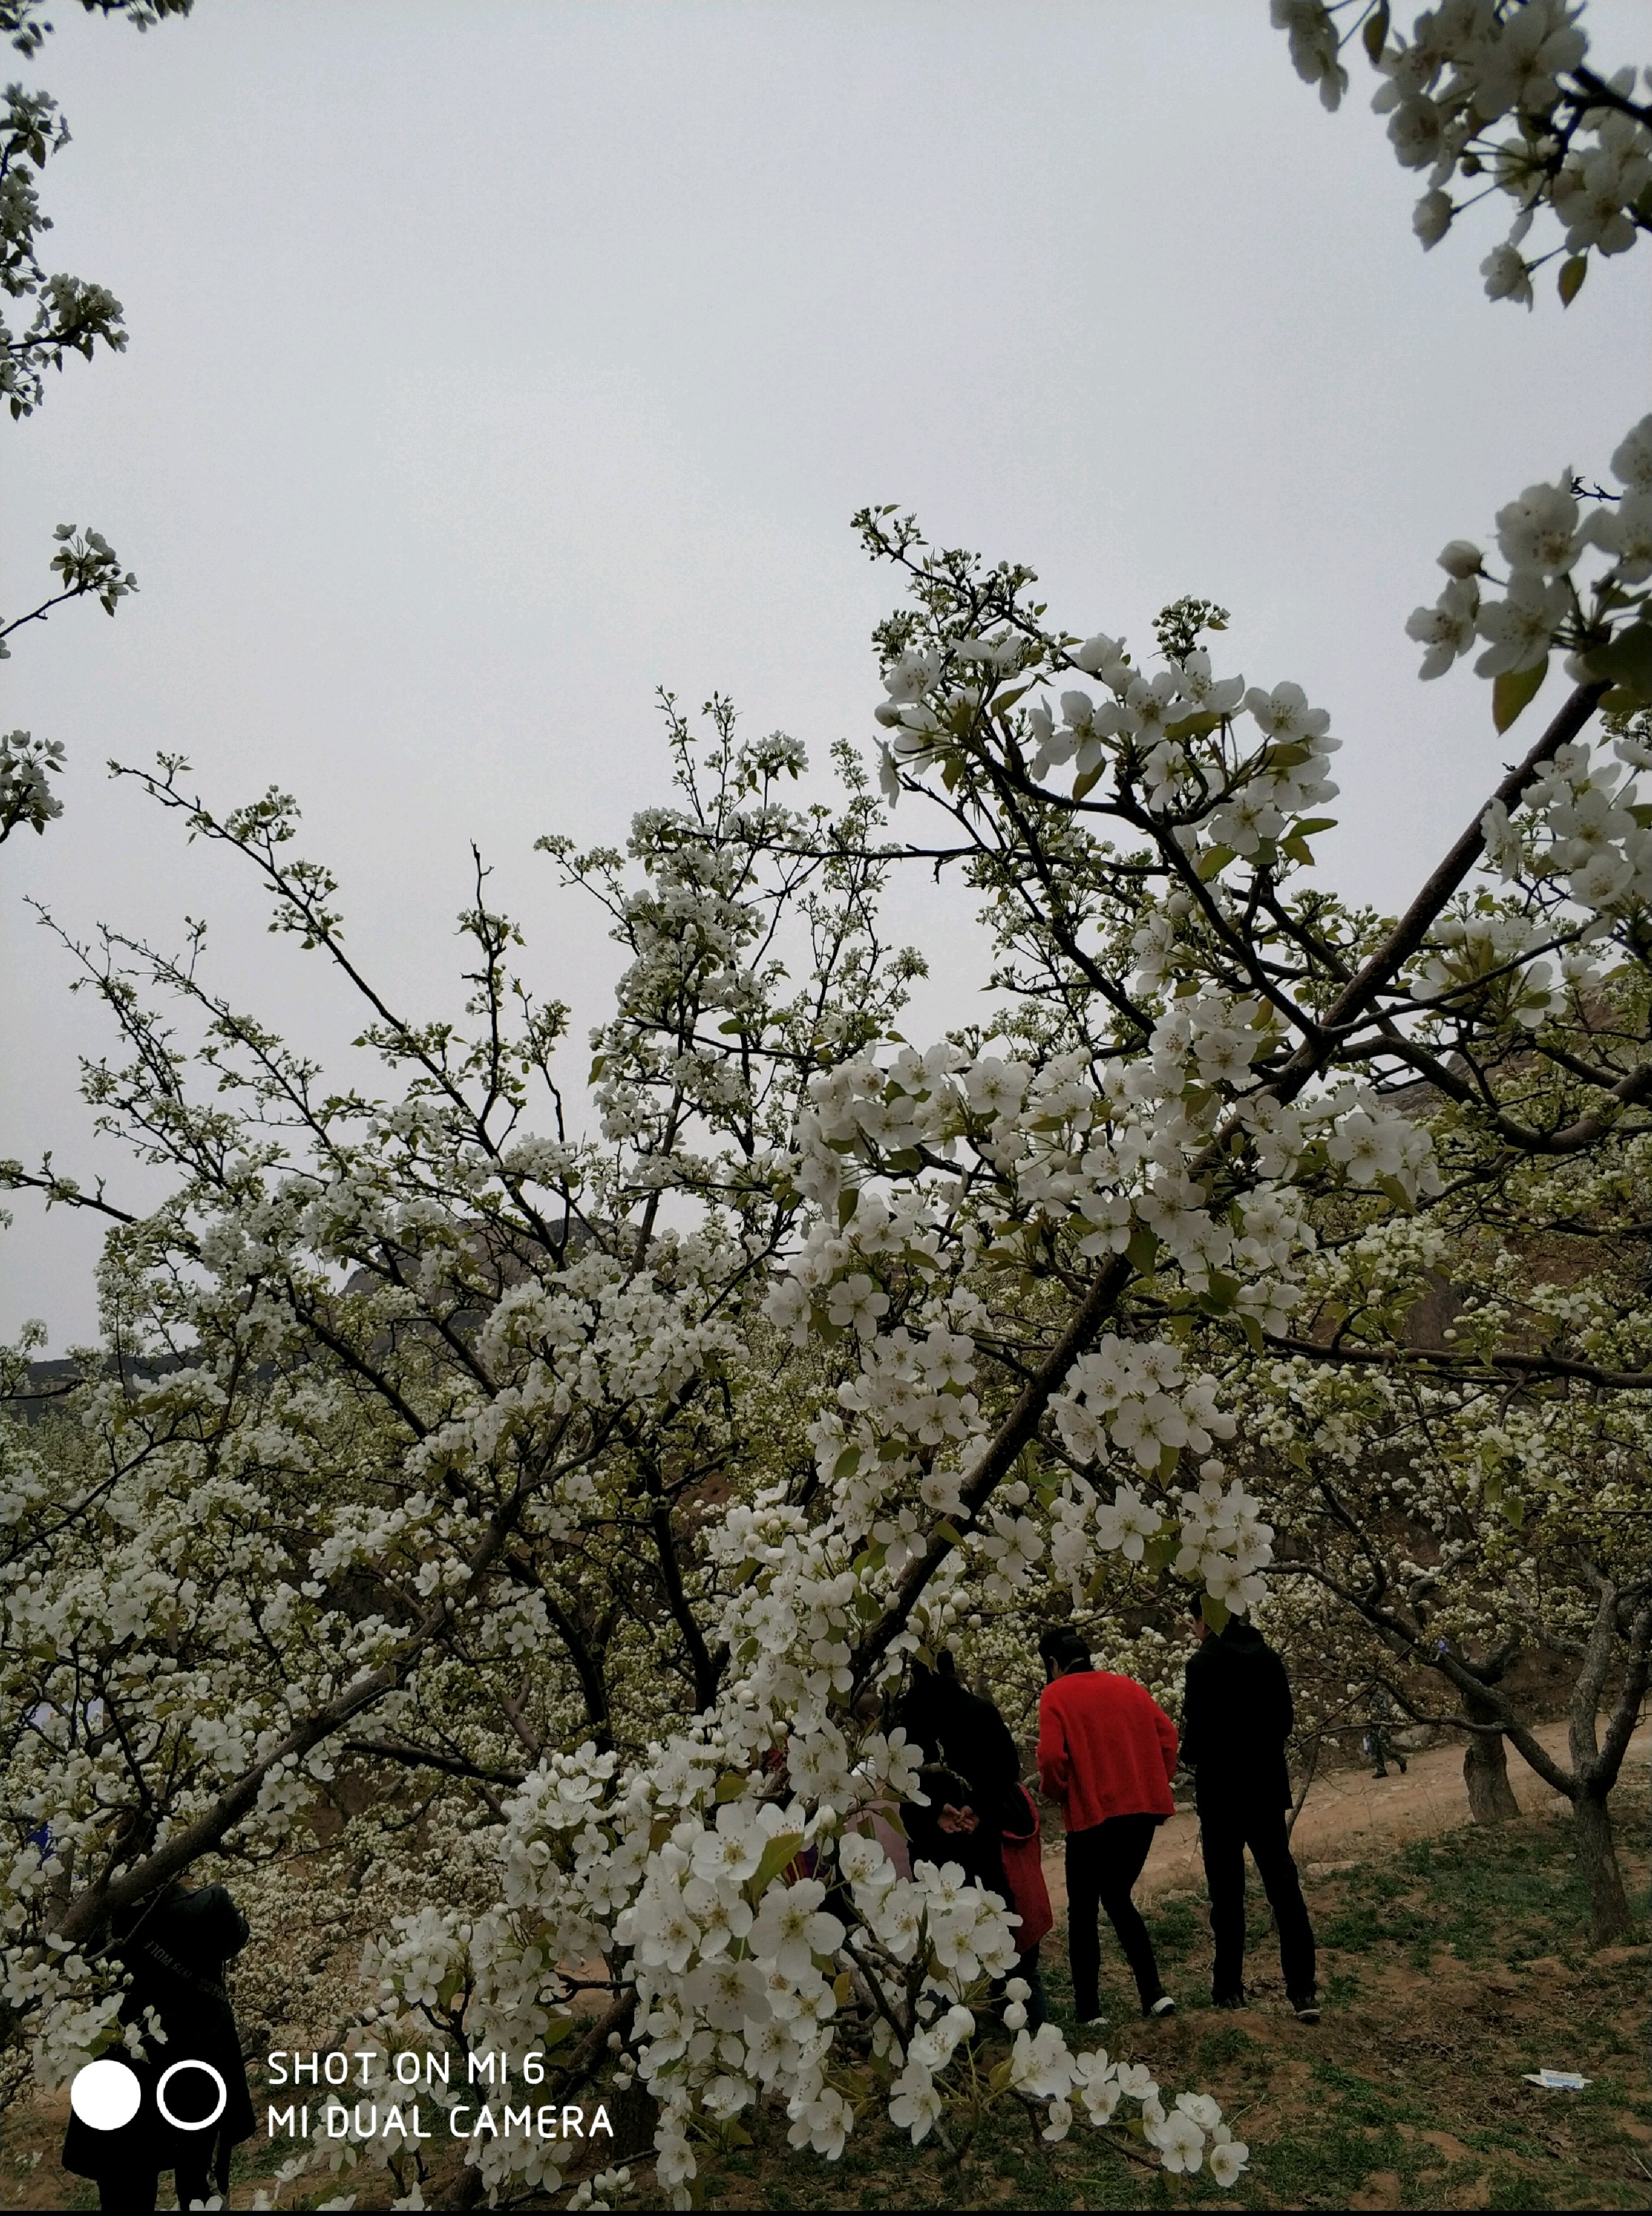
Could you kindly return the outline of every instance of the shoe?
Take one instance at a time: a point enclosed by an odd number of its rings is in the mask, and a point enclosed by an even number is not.
[[[1305,2023],[1318,2024],[1321,2015],[1320,2006],[1316,1997],[1309,1996],[1293,2000],[1291,2004],[1298,2021]]]
[[[1150,2017],[1161,2018],[1167,2017],[1176,2013],[1176,2004],[1173,1997],[1168,1994],[1163,1994],[1144,2010],[1144,2015]]]
[[[1236,1992],[1213,1996],[1212,2005],[1216,2010],[1236,2010],[1244,2009],[1249,2004],[1245,1995],[1242,1990]]]
[[[1090,2031],[1102,2029],[1107,2028],[1108,2020],[1103,2016],[1098,2014],[1078,2019],[1077,2028],[1082,2031]]]

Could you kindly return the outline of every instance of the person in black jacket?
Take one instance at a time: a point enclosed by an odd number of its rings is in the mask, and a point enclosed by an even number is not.
[[[1020,1757],[1012,1735],[993,1701],[972,1692],[957,1678],[953,1654],[943,1650],[934,1670],[914,1662],[910,1688],[896,1714],[910,1741],[923,1746],[927,1762],[943,1764],[965,1779],[971,1789],[971,1805],[980,1825],[999,1839],[1006,1824],[1020,1823]]]
[[[1294,1723],[1292,1694],[1284,1665],[1257,1630],[1242,1616],[1231,1615],[1220,1634],[1212,1633],[1196,1604],[1194,1615],[1201,1645],[1186,1668],[1181,1759],[1193,1770],[1215,1948],[1212,1999],[1217,2007],[1242,2008],[1245,1911],[1244,1849],[1249,1845],[1276,1920],[1287,1995],[1299,2020],[1317,2022],[1315,1942],[1285,1826],[1292,1794],[1284,1748]]]
[[[903,1809],[914,1860],[957,1861],[970,1878],[1013,1905],[1016,1897],[1002,1859],[1005,1836],[1021,1844],[1036,1830],[1036,1816],[1021,1783],[1021,1761],[1014,1738],[994,1702],[971,1691],[958,1679],[952,1652],[942,1651],[933,1670],[914,1661],[911,1683],[896,1719],[928,1758],[920,1777],[931,1805],[929,1810]],[[1046,2000],[1035,1942],[1019,1957],[1016,1971],[1030,1986],[1028,2025],[1035,2032],[1044,2020]]]
[[[132,2121],[114,2131],[96,2131],[72,2114],[61,2156],[65,2170],[97,2181],[102,2208],[141,2213],[156,2209],[161,2173],[173,2170],[181,2208],[226,2191],[234,2145],[255,2133],[255,2122],[235,2018],[224,1985],[224,1965],[248,1943],[249,1927],[228,1891],[218,1884],[193,1890],[175,1882],[114,1917],[111,1951],[132,1977],[120,2011],[122,2024],[144,2023],[145,2009],[153,2009],[166,2035],[164,2043],[150,2041],[138,2056],[122,2045],[110,2053],[132,2068],[142,2086],[142,2100]],[[162,2075],[179,2062],[207,2064],[224,2081],[223,2113],[205,2128],[188,2128],[218,2105],[218,2089],[205,2070],[185,2068],[169,2079],[165,2103],[180,2123],[168,2123],[157,2100]]]

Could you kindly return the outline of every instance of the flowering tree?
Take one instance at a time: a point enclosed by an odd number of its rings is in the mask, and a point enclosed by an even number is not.
[[[60,273],[48,274],[39,258],[38,242],[52,224],[40,207],[37,181],[50,158],[70,142],[69,130],[52,96],[13,83],[6,87],[0,123],[0,290],[9,301],[34,303],[28,323],[16,333],[0,314],[0,390],[15,420],[30,416],[44,399],[46,371],[60,370],[69,352],[91,360],[99,342],[118,353],[127,344],[120,304],[106,287]],[[69,600],[94,594],[111,616],[120,600],[138,588],[135,575],[122,571],[114,550],[96,530],[79,535],[73,525],[58,527],[51,565],[62,587],[26,615],[0,624],[0,660],[9,657],[9,635]],[[0,734],[0,844],[21,824],[40,834],[63,809],[48,781],[64,763],[62,742],[35,740],[25,730]],[[39,0],[3,0],[0,29],[18,52],[32,58],[52,27],[42,18]],[[167,15],[187,15],[193,0],[81,0],[88,13],[122,14],[142,31]]]
[[[534,2051],[561,2098],[596,2078],[653,2095],[659,2178],[685,2204],[703,2140],[775,2103],[795,2145],[832,2158],[873,2103],[917,2142],[1016,2094],[1039,2103],[1051,2139],[1132,2103],[1155,2158],[1232,2183],[1247,2156],[1204,2096],[1164,2096],[1145,2069],[1027,2028],[1016,1985],[1003,1993],[1009,2050],[986,2061],[981,2014],[1016,1962],[1015,1917],[950,1865],[896,1873],[876,1823],[917,1791],[919,1760],[888,1708],[908,1664],[1017,1610],[1096,1610],[1136,1576],[1174,1574],[1219,1623],[1288,1571],[1471,1697],[1486,1695],[1492,1582],[1584,1647],[1576,1803],[1610,1865],[1595,1693],[1646,1666],[1638,1407],[1645,1321],[1622,1285],[1648,1125],[1646,705],[1652,417],[1612,454],[1618,490],[1533,486],[1497,517],[1498,559],[1453,541],[1440,603],[1412,619],[1434,675],[1477,642],[1500,734],[1525,712],[1557,651],[1572,689],[1392,921],[1338,902],[1313,869],[1338,742],[1300,689],[1217,668],[1225,612],[1190,599],[1162,612],[1151,656],[1051,625],[1029,570],[932,547],[893,508],[857,520],[906,596],[881,630],[878,782],[844,748],[835,808],[783,803],[802,754],[782,735],[746,745],[719,700],[702,736],[666,701],[676,788],[618,853],[543,840],[555,868],[605,902],[629,963],[589,1076],[600,1131],[571,1130],[555,1072],[568,1011],[528,992],[478,861],[466,1024],[411,1017],[381,995],[346,943],[329,873],[291,854],[297,811],[279,792],[220,816],[170,761],[137,779],[152,801],[259,874],[279,929],[334,963],[363,999],[385,1093],[340,1089],[208,984],[202,933],[171,958],[112,933],[74,951],[126,1041],[86,1081],[105,1126],[175,1174],[172,1198],[141,1220],[45,1163],[4,1165],[5,1182],[113,1220],[102,1282],[109,1349],[49,1433],[6,1434],[3,1654],[11,1746],[4,2000],[13,2051],[55,2077],[119,2034],[101,1948],[111,1914],[207,1855],[278,1864],[325,1802],[353,1826],[372,1944],[358,2029],[433,2024],[465,2047]],[[1526,1260],[1415,1382],[1402,1366],[1403,1294],[1465,1234],[1464,1190],[1587,1222],[1590,1290],[1566,1302]],[[895,1030],[918,957],[884,945],[879,897],[901,865],[962,870],[995,934],[996,1017],[924,1046]],[[1441,1612],[1366,1497],[1339,1523],[1346,1476],[1397,1441],[1414,1526],[1432,1528],[1473,1589]],[[555,2187],[560,2143],[490,2141],[472,2158],[501,2196]],[[1492,1437],[1540,1535],[1530,1573],[1496,1551]],[[1466,1721],[1526,1745],[1518,1714]],[[1522,10],[1481,11],[1513,38]]]
[[[1244,1435],[1263,1467],[1281,1554],[1329,1603],[1329,1634],[1367,1627],[1382,1691],[1413,1717],[1471,1727],[1465,1770],[1473,1813],[1488,1821],[1515,1811],[1503,1769],[1500,1731],[1550,1785],[1569,1799],[1598,1941],[1622,1936],[1631,1923],[1606,1809],[1646,1693],[1652,1632],[1652,1558],[1647,1548],[1644,1260],[1636,1209],[1647,1137],[1631,1129],[1581,1157],[1509,1156],[1446,1111],[1432,1119],[1452,1197],[1410,1218],[1326,1222],[1286,1358],[1256,1370]],[[1541,1655],[1569,1681],[1567,1758],[1553,1758],[1531,1728],[1536,1718],[1514,1666],[1523,1652]],[[1563,1087],[1541,1079],[1523,1055],[1523,1109]]]

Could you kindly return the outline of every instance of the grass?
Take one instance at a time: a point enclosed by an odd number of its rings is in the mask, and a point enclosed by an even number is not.
[[[1175,2179],[1133,2162],[1112,2137],[1082,2127],[1053,2148],[1038,2136],[1043,2120],[1011,2101],[989,2110],[961,2167],[931,2143],[918,2150],[869,2111],[835,2166],[789,2151],[783,2120],[759,2118],[752,2145],[702,2149],[704,2207],[733,2210],[959,2208],[1440,2208],[1648,2209],[1652,2201],[1652,2090],[1645,2028],[1648,1947],[1589,1951],[1585,1899],[1571,1863],[1568,1824],[1542,1816],[1488,1830],[1469,1827],[1305,1882],[1320,1944],[1324,2018],[1317,2028],[1299,2025],[1285,2006],[1269,1919],[1256,1899],[1246,1971],[1256,2005],[1236,2015],[1205,2008],[1210,1957],[1202,1899],[1164,1899],[1148,1917],[1167,1981],[1182,2005],[1175,2020],[1144,2024],[1110,1934],[1105,1943],[1107,2039],[1115,2053],[1149,2062],[1167,2088],[1212,2091],[1251,2150],[1251,2164],[1233,2194],[1220,2194],[1205,2173]],[[90,2207],[95,2195],[56,2169],[56,2128],[41,2117],[10,2133],[0,2167],[0,2207]],[[1644,1929],[1646,1794],[1625,1787],[1618,1797],[1620,1845]],[[308,2206],[354,2188],[358,2209],[388,2206],[381,2174],[361,2170],[345,2181],[313,2182]],[[271,2150],[255,2141],[241,2149],[231,2201],[243,2208],[274,2166]],[[1523,2073],[1545,2065],[1580,2070],[1593,2081],[1583,2094],[1545,2093],[1521,2083]],[[1057,1936],[1044,1948],[1054,2014],[1071,2030],[1071,1996]]]
[[[1221,2194],[1204,2174],[1186,2179],[1145,2172],[1087,2130],[1048,2148],[1029,2112],[1010,2104],[990,2113],[961,2170],[867,2118],[833,2174],[799,2165],[771,2129],[753,2147],[709,2164],[705,2206],[722,2208],[1171,2208],[1218,2202],[1245,2208],[1445,2207],[1632,2209],[1652,2207],[1652,2098],[1644,2024],[1648,1949],[1589,1951],[1586,1896],[1573,1867],[1568,1825],[1537,1817],[1493,1829],[1471,1828],[1403,1848],[1391,1858],[1306,1882],[1321,1950],[1322,2024],[1300,2027],[1286,2010],[1270,1923],[1253,1880],[1247,1973],[1257,2005],[1237,2016],[1202,2007],[1211,1959],[1202,1899],[1171,1898],[1147,1916],[1163,1969],[1182,2008],[1170,2023],[1144,2025],[1109,1939],[1103,2001],[1113,2051],[1151,2062],[1165,2086],[1212,2090],[1251,2148],[1251,2164],[1235,2194]],[[1624,1790],[1618,1831],[1645,1934],[1644,1798]],[[1594,2081],[1582,2095],[1545,2094],[1520,2080],[1543,2065],[1579,2069]],[[1064,1962],[1046,1968],[1057,2018],[1072,2026]]]

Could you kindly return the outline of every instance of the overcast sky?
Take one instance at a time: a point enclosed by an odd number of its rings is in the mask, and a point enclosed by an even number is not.
[[[1403,620],[1439,584],[1433,556],[1538,476],[1600,471],[1646,405],[1649,250],[1594,269],[1571,311],[1489,305],[1475,267],[1502,230],[1470,225],[1425,258],[1409,229],[1418,182],[1393,163],[1362,71],[1336,118],[1295,79],[1263,0],[605,4],[554,0],[199,0],[194,17],[141,36],[62,5],[45,52],[15,71],[58,95],[75,138],[47,172],[48,264],[107,282],[126,305],[129,353],[69,366],[34,419],[7,428],[3,606],[33,605],[59,521],[101,528],[142,582],[117,619],[73,607],[13,643],[4,720],[67,743],[63,821],[0,852],[0,955],[5,982],[0,1150],[107,1176],[116,1197],[157,1190],[89,1130],[76,1068],[107,1036],[24,896],[84,933],[100,919],[175,946],[186,914],[212,919],[214,980],[317,1052],[336,1056],[359,1022],[315,958],[273,938],[246,879],[103,773],[103,760],[181,751],[221,806],[278,782],[303,801],[306,851],[336,868],[358,955],[405,1007],[449,1011],[473,839],[529,934],[528,972],[594,1023],[618,955],[531,846],[543,830],[619,841],[632,809],[664,796],[654,689],[734,694],[752,730],[870,743],[878,684],[867,634],[896,595],[857,551],[847,519],[864,502],[911,505],[935,539],[1033,563],[1059,623],[1147,640],[1153,611],[1191,590],[1234,611],[1224,654],[1254,682],[1301,681],[1346,741],[1332,871],[1348,893],[1395,907],[1497,775],[1488,689],[1465,672],[1423,688]],[[0,1254],[0,1332],[40,1314],[57,1349],[92,1333],[95,1224],[20,1201]],[[897,920],[935,961],[912,1033],[980,1012],[957,904],[914,887]],[[1589,10],[1599,58],[1642,60],[1647,15],[1625,2]]]

